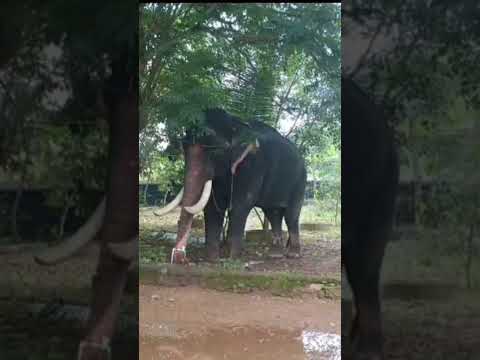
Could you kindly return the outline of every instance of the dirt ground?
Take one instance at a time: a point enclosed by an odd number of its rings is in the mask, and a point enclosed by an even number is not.
[[[463,284],[464,278],[460,259],[457,264],[455,257],[447,252],[443,255],[438,253],[438,243],[444,244],[437,235],[431,242],[427,239],[405,238],[389,244],[386,251],[382,272],[382,301],[383,324],[385,343],[384,348],[386,360],[410,360],[455,359],[467,360],[480,359],[480,301],[480,289],[467,290]],[[351,294],[346,278],[342,275],[342,333],[348,334],[351,318]],[[349,348],[348,338],[344,337],[342,341],[342,347]],[[428,263],[425,259],[431,259]]]
[[[480,294],[464,293],[453,297],[448,295],[443,298],[424,298],[402,299],[386,298],[383,303],[383,322],[385,342],[384,348],[386,360],[417,360],[448,359],[471,360],[480,358],[480,319],[478,315],[480,311]],[[351,303],[342,305],[342,318],[344,322],[349,323],[351,318],[351,312],[343,310],[350,307]],[[349,348],[347,337],[342,337],[342,347]],[[345,359],[349,357],[341,357]]]
[[[187,286],[175,287],[140,285],[140,359],[149,360],[238,360],[243,359],[270,360],[340,360],[340,338],[341,323],[340,300],[320,298],[310,293],[292,297],[280,297],[256,290],[246,293],[234,293],[213,290],[191,284]],[[320,278],[327,274],[340,277],[340,227],[327,224],[305,222],[301,228],[302,257],[298,259],[274,258],[269,257],[269,241],[261,236],[261,223],[253,210],[247,221],[246,231],[245,254],[240,261],[225,260],[218,265],[240,271],[268,273],[287,272]],[[179,210],[160,218],[153,214],[153,208],[141,208],[139,213],[141,238],[140,260],[150,256],[150,263],[168,262],[171,249],[174,244]],[[201,216],[194,219],[191,237],[187,252],[190,261],[203,266],[212,266],[205,263],[204,226]],[[243,266],[248,263],[248,270]]]
[[[199,288],[194,286],[178,287],[161,287],[140,285],[140,360],[160,360],[164,359],[179,360],[259,359],[296,360],[302,359],[329,360],[340,359],[340,335],[341,321],[339,301],[320,299],[313,296],[305,296],[301,298],[281,298],[258,292],[247,294],[236,294]]]
[[[267,254],[268,241],[252,241],[247,239],[245,246],[246,252],[243,262],[251,261],[250,270],[265,272],[272,272],[285,271],[308,275],[340,274],[341,247],[340,236],[340,227],[329,224],[301,224],[302,257],[298,259],[276,258],[269,258]],[[141,208],[139,216],[140,222],[142,245],[149,248],[156,249],[163,246],[164,252],[161,261],[167,262],[172,247],[174,243],[174,234],[176,233],[179,210],[174,211],[163,217],[158,217],[153,214],[154,208]],[[190,241],[187,253],[192,262],[203,262],[205,257],[203,244],[195,241]],[[192,236],[197,240],[202,239],[204,234],[203,222],[200,215],[196,217],[192,230]],[[247,222],[246,231],[251,232],[261,230],[261,225],[254,211],[252,211]],[[165,233],[169,234],[171,239],[165,240]],[[286,231],[285,223],[282,230]]]
[[[75,359],[78,345],[83,335],[87,312],[91,296],[91,278],[95,270],[99,252],[96,246],[86,249],[78,256],[64,263],[52,267],[41,266],[35,263],[32,255],[45,248],[45,244],[25,244],[0,247],[0,359],[17,360]],[[130,292],[123,298],[122,314],[116,336],[113,340],[113,358],[120,360],[132,360],[137,353],[137,322],[138,297]],[[34,306],[39,311],[32,311]]]

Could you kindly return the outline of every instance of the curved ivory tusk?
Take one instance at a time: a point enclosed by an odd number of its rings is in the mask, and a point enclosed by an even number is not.
[[[106,197],[104,197],[94,212],[83,226],[71,236],[63,241],[58,245],[52,248],[47,249],[34,257],[36,262],[43,265],[53,265],[69,258],[91,241],[100,229],[102,225],[106,206]]]
[[[184,190],[183,186],[182,188],[173,201],[168,204],[157,211],[154,211],[154,215],[158,216],[162,216],[170,212],[176,208],[180,203],[183,197]]]
[[[110,250],[113,255],[125,261],[133,261],[138,255],[138,245],[139,247],[138,239],[138,235],[137,235],[126,242],[117,242],[115,243],[111,242],[107,244],[108,249]]]
[[[199,200],[196,204],[193,205],[188,207],[184,207],[185,210],[189,213],[193,215],[197,214],[198,213],[204,209],[207,204],[208,200],[209,200],[212,188],[212,180],[208,180],[205,184],[203,189],[202,194]]]

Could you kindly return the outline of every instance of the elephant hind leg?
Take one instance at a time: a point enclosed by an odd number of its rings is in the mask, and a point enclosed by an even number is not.
[[[285,220],[288,228],[289,236],[287,243],[287,257],[298,257],[300,254],[300,244],[299,223],[300,209],[287,209],[285,215]]]
[[[282,234],[282,224],[284,213],[284,208],[264,208],[263,210],[268,220],[271,224],[272,230],[272,247],[271,256],[279,256],[283,257],[284,245]]]
[[[304,198],[305,186],[304,182],[300,184],[290,200],[289,206],[285,209],[285,221],[287,225],[289,236],[287,243],[287,257],[296,257],[300,256],[300,243],[299,224],[299,220]]]

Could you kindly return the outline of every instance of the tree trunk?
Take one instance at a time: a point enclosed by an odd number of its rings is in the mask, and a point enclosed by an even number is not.
[[[14,238],[15,242],[19,243],[22,240],[18,231],[18,226],[17,222],[18,212],[19,207],[21,198],[23,193],[23,184],[20,184],[16,192],[15,200],[12,208],[11,217],[11,232]]]
[[[147,194],[149,182],[151,180],[148,180],[147,183],[144,184],[143,195],[143,199],[145,204],[148,205],[147,202]]]
[[[264,220],[262,220],[262,218],[256,207],[254,207],[253,210],[254,210],[256,215],[262,226],[262,230],[264,227]]]
[[[338,214],[338,210],[340,198],[341,196],[339,191],[337,198],[336,196],[335,214],[335,217],[334,222],[335,226],[336,226],[338,222],[337,223]]]
[[[421,225],[420,214],[418,207],[422,200],[421,197],[421,179],[418,155],[417,150],[417,139],[415,135],[413,118],[411,117],[409,121],[409,127],[410,149],[410,157],[413,175],[413,198],[414,220],[414,224],[417,228]]]
[[[469,234],[467,238],[466,251],[465,274],[466,278],[466,283],[467,289],[471,289],[472,285],[471,280],[471,274],[472,256],[474,232],[474,225],[473,222],[470,226],[470,229]]]
[[[167,197],[169,193],[168,189],[165,193],[163,200],[163,205],[166,205],[167,203]]]
[[[68,201],[64,207],[60,220],[59,226],[58,239],[62,239],[64,234],[64,227],[67,217],[70,207],[70,205]]]
[[[264,213],[263,218],[262,227],[265,235],[266,237],[269,230],[269,222],[265,214]]]

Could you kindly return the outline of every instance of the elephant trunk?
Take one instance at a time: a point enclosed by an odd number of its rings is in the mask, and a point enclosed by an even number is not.
[[[187,244],[187,240],[190,233],[194,215],[199,212],[205,207],[211,192],[211,180],[209,180],[209,176],[205,151],[199,144],[190,145],[185,148],[185,160],[186,162],[182,203],[182,208],[178,225],[176,244],[175,249],[184,249]]]

